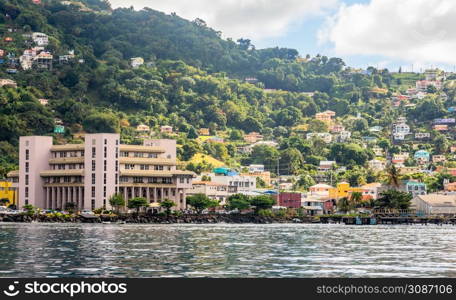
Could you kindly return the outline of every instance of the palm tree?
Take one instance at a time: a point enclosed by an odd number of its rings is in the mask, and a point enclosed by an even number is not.
[[[393,163],[387,170],[387,179],[388,185],[389,185],[394,189],[395,189],[399,188],[400,182],[399,176],[400,177],[399,171],[395,166]]]
[[[361,205],[362,199],[362,193],[360,192],[354,192],[351,194],[350,201],[352,206],[356,208],[360,203]]]

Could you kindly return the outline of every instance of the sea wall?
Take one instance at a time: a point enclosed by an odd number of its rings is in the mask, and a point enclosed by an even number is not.
[[[190,224],[231,223],[241,224],[246,223],[260,224],[277,223],[310,223],[314,221],[311,217],[292,217],[294,218],[261,216],[252,214],[208,214],[198,215],[194,214],[177,216],[173,215],[156,215],[134,214],[114,216],[110,215],[90,216],[83,216],[79,215],[73,216],[59,216],[37,215],[17,214],[19,215],[0,215],[0,222],[32,222],[55,223],[99,223],[108,222],[115,223],[120,222],[124,223],[165,224],[190,223]]]

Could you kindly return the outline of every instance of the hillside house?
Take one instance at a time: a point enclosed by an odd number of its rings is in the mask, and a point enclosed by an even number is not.
[[[333,169],[336,164],[336,161],[320,161],[319,164],[318,171],[328,171]]]
[[[433,163],[438,163],[447,161],[446,160],[446,156],[444,155],[433,155],[432,158]]]
[[[377,171],[382,171],[384,170],[386,166],[386,162],[384,161],[374,159],[369,161],[368,160],[368,165],[370,169]]]
[[[361,186],[363,199],[364,201],[371,200],[375,200],[379,198],[382,191],[384,191],[385,187],[380,183],[376,182],[367,184]]]
[[[150,132],[150,127],[147,125],[143,124],[139,124],[136,128],[136,131],[139,132],[145,133]]]
[[[133,68],[137,68],[142,65],[144,64],[144,59],[141,57],[135,57],[130,59],[130,63]]]
[[[330,132],[333,133],[339,133],[343,131],[345,131],[345,127],[343,125],[339,124],[336,124],[330,127]]]
[[[428,87],[429,86],[433,86],[438,90],[440,90],[442,87],[442,82],[437,80],[433,81],[423,80],[419,80],[421,81],[416,81],[416,89],[417,91],[426,92]]]
[[[198,134],[202,136],[208,136],[210,135],[210,131],[209,128],[202,128],[198,129]]]
[[[433,128],[434,130],[439,131],[448,131],[448,125],[444,124],[446,125],[442,125],[441,124],[437,125],[434,125]]]
[[[383,156],[384,153],[382,148],[377,146],[376,146],[372,148],[372,150],[376,156]]]
[[[306,135],[306,139],[319,138],[323,140],[324,142],[328,144],[331,143],[332,139],[332,135],[329,133],[307,133]]]
[[[409,134],[410,134],[410,127],[405,123],[401,123],[403,122],[396,124],[393,125],[393,133],[406,135]]]
[[[14,81],[10,79],[0,79],[0,87],[3,87],[4,86],[17,88],[17,83]]]
[[[160,132],[163,133],[169,134],[173,133],[173,128],[172,126],[164,125],[160,127]]]
[[[32,67],[37,67],[35,68],[43,69],[52,70],[53,56],[53,55],[48,52],[45,52],[43,51],[33,58]]]
[[[415,151],[414,158],[419,164],[421,164],[429,162],[430,157],[430,153],[428,151],[424,150],[420,150],[416,152]]]
[[[406,181],[401,185],[400,190],[410,193],[414,197],[418,195],[423,195],[427,194],[426,188],[426,184],[425,183],[414,180],[409,180],[407,181]]]
[[[46,106],[48,105],[49,101],[48,99],[44,99],[42,98],[37,100],[39,101],[41,105]]]
[[[48,35],[45,34],[40,32],[35,32],[33,33],[32,34],[32,39],[35,44],[39,46],[47,46],[49,43],[49,39]]]
[[[244,135],[244,141],[248,143],[255,143],[259,141],[262,141],[264,137],[260,133],[256,132],[251,132],[249,133]]]
[[[332,121],[335,114],[336,113],[329,111],[325,111],[327,112],[316,113],[315,115],[315,119],[319,120],[327,124],[328,125],[330,125]],[[331,113],[328,113],[329,112]]]
[[[430,133],[428,132],[421,132],[419,133],[415,133],[415,139],[421,139],[430,138]]]

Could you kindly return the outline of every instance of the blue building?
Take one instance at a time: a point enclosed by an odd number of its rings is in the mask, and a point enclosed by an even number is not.
[[[411,180],[410,180],[403,182],[403,191],[410,193],[414,197],[418,195],[426,195],[427,193],[427,188],[425,183]]]
[[[430,153],[428,151],[424,150],[420,150],[414,153],[414,159],[419,162],[428,162],[430,158]]]

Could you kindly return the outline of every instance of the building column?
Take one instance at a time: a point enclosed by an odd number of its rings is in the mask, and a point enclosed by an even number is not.
[[[157,202],[157,190],[156,186],[153,190],[153,194],[154,202]]]
[[[128,196],[127,189],[129,188],[125,187],[123,189],[124,198],[125,204],[128,200]]]
[[[161,202],[164,198],[164,188],[161,188],[160,199]]]
[[[51,187],[51,195],[52,195],[51,199],[52,197],[51,201],[52,205],[51,204],[51,209],[55,209],[56,207],[56,187]]]
[[[51,188],[49,187],[47,187],[46,190],[46,209],[50,209],[52,206],[51,192]]]
[[[150,188],[148,187],[146,187],[147,200],[150,204],[151,201],[150,196]]]

